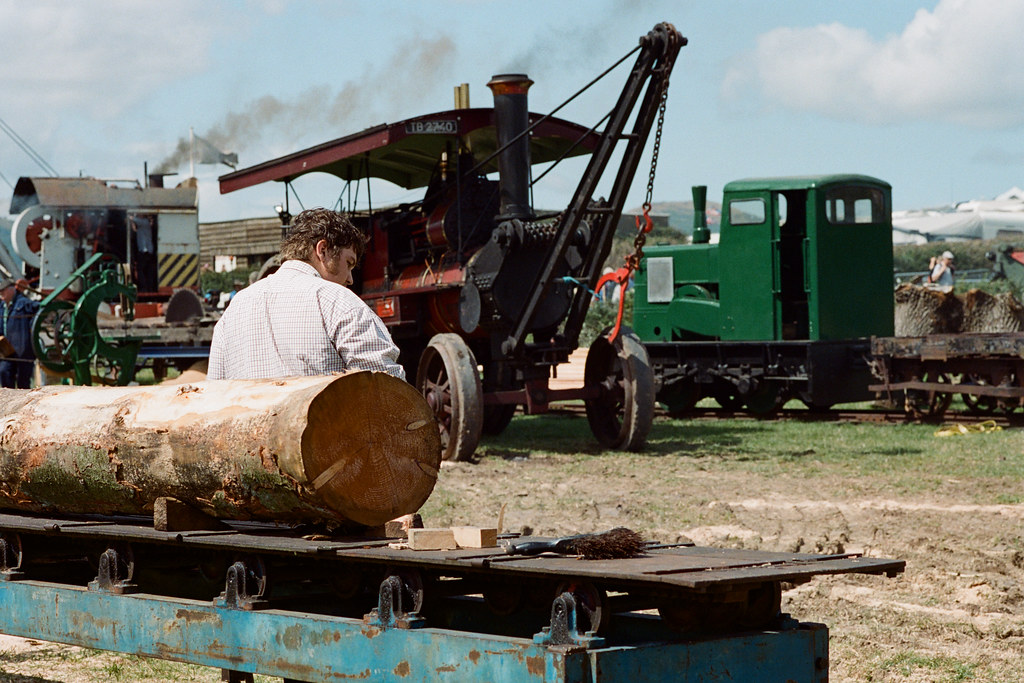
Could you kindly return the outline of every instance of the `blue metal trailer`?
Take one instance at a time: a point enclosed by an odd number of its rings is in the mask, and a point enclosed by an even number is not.
[[[302,535],[279,526],[235,523],[217,529],[161,530],[142,518],[47,518],[0,513],[0,633],[223,668],[228,680],[249,680],[255,672],[296,681],[325,681],[357,678],[378,681],[712,681],[725,680],[823,682],[828,678],[828,630],[823,624],[799,623],[780,612],[781,582],[804,582],[817,575],[853,572],[895,574],[903,571],[903,561],[844,555],[804,555],[649,543],[638,558],[589,561],[559,554],[509,555],[503,547],[429,551],[396,547],[396,539]]]

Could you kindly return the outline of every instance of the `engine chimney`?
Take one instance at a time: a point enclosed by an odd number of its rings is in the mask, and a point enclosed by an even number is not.
[[[500,188],[500,214],[497,220],[506,220],[515,218],[527,220],[535,217],[529,199],[530,148],[528,135],[523,135],[498,156]],[[493,94],[498,147],[502,147],[525,131],[529,125],[527,91],[533,83],[525,74],[504,74],[495,76],[487,83]]]
[[[705,244],[709,243],[711,234],[707,226],[706,199],[707,186],[692,186],[692,192],[694,216],[692,239],[692,244]]]

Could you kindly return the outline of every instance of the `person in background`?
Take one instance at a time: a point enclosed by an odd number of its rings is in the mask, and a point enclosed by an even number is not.
[[[953,263],[954,257],[953,253],[947,250],[943,252],[940,256],[931,258],[929,265],[930,272],[928,278],[929,283],[944,287],[952,287],[954,283],[954,268]]]
[[[405,380],[405,371],[398,361],[399,351],[382,321],[348,286],[352,284],[352,272],[365,251],[366,236],[344,215],[323,208],[305,210],[296,217],[281,247],[282,265],[276,272],[239,291],[234,297],[215,327],[209,359],[208,379],[253,379],[308,375],[324,375],[346,370],[365,370],[385,372]]]
[[[135,215],[130,218],[131,227],[135,237],[134,242],[136,247],[133,257],[134,280],[140,292],[154,292],[158,289],[156,249],[154,239],[154,231],[155,217],[145,215]]]
[[[32,346],[32,321],[39,308],[39,303],[25,296],[18,288],[12,278],[3,278],[0,283],[0,332],[10,344],[14,351],[0,361],[0,387],[30,389],[35,356]]]

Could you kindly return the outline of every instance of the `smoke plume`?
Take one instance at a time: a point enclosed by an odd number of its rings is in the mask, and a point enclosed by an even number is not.
[[[402,118],[422,113],[422,100],[445,90],[441,86],[450,79],[448,70],[454,60],[455,48],[451,39],[443,36],[434,40],[424,40],[411,49],[398,52],[386,63],[369,68],[359,79],[346,83],[339,92],[325,86],[311,88],[293,98],[285,100],[272,95],[265,95],[251,101],[242,109],[227,113],[222,119],[200,135],[221,150],[238,153],[245,167],[274,155],[270,150],[291,149],[308,138],[318,142],[354,132],[389,118]],[[178,141],[173,152],[156,166],[156,173],[173,173],[189,163],[190,142],[187,136]]]

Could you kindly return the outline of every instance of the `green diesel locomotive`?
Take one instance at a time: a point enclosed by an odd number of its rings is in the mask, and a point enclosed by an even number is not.
[[[893,335],[891,185],[864,175],[836,174],[739,180],[725,185],[718,243],[711,243],[706,216],[706,187],[694,187],[694,235],[692,244],[648,247],[635,278],[634,330],[649,354],[656,381],[657,399],[671,412],[683,412],[708,395],[724,407],[766,415],[794,396],[813,408],[825,409],[835,404],[871,399],[870,337]]]

